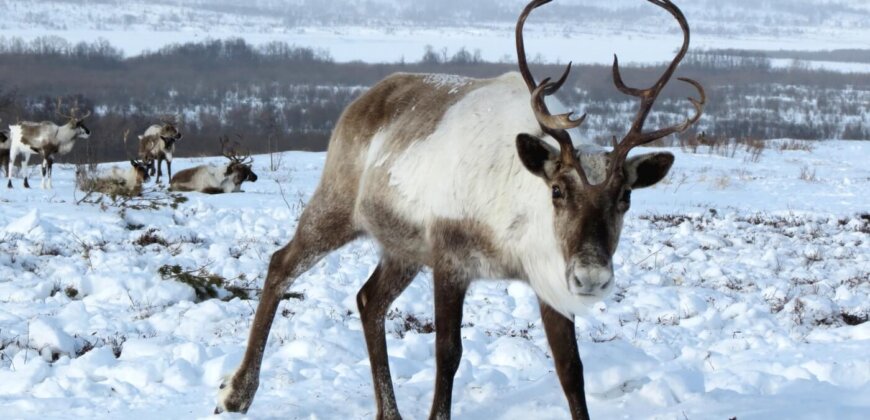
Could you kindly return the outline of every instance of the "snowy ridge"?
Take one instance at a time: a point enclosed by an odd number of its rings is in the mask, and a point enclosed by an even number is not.
[[[516,17],[526,1],[478,1],[475,8],[464,2],[437,0],[398,2],[393,0],[251,1],[239,6],[237,1],[167,0],[154,2],[110,0],[5,0],[0,36],[30,40],[40,36],[57,36],[76,42],[105,38],[132,56],[173,43],[240,37],[254,44],[277,41],[329,51],[337,61],[393,62],[419,59],[427,45],[454,52],[465,46],[469,51],[480,50],[483,60],[514,60],[513,31]],[[811,0],[740,1],[688,0],[679,2],[693,28],[693,48],[827,50],[841,48],[865,48],[870,34],[870,7],[863,0]],[[624,62],[663,62],[679,45],[678,30],[670,16],[642,0],[624,0],[592,3],[578,0],[563,0],[543,9],[526,30],[529,51],[547,61],[609,64],[617,51]],[[586,19],[578,20],[581,10]]]
[[[635,193],[615,262],[616,293],[576,320],[593,418],[819,418],[860,419],[870,408],[870,323],[864,321],[870,313],[870,227],[866,195],[870,182],[868,142],[819,142],[811,152],[766,150],[757,162],[740,152],[732,157],[671,149],[678,157],[673,171],[662,185]],[[279,171],[268,171],[269,156],[255,156],[259,182],[243,184],[244,193],[215,196],[192,194],[174,209],[136,210],[74,203],[83,193],[73,193],[73,166],[55,165],[55,190],[0,190],[0,405],[7,417],[197,418],[210,415],[220,379],[235,367],[242,355],[256,301],[211,299],[197,304],[193,288],[158,275],[164,265],[207,270],[240,287],[261,287],[270,254],[292,236],[300,210],[317,185],[325,154],[290,152],[281,155]],[[295,282],[290,291],[303,294],[281,302],[268,344],[259,389],[249,417],[372,418],[374,407],[368,361],[354,296],[377,262],[376,245],[361,239],[330,255]],[[462,334],[464,351],[454,391],[454,418],[567,418],[567,406],[556,379],[531,288],[506,281],[478,282],[467,296]],[[399,408],[407,419],[427,416],[434,378],[434,345],[431,273],[423,273],[397,301],[388,317],[388,347]],[[177,170],[221,159],[175,159]]]

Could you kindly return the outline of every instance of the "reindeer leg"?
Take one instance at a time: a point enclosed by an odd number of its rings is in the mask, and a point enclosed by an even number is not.
[[[162,171],[161,169],[163,160],[162,158],[158,158],[157,165],[157,174],[156,183],[160,184],[160,180],[162,175]]]
[[[47,180],[45,180],[48,189],[52,189],[52,182],[53,162],[53,158],[50,157],[46,159],[47,161]]]
[[[167,168],[167,179],[170,180],[171,180],[172,175],[171,168],[171,160],[167,160],[166,162]]]
[[[585,420],[589,419],[584,387],[583,366],[580,358],[576,338],[574,319],[567,318],[543,302],[539,301],[541,315],[547,338],[553,355],[556,371],[569,404],[569,409],[574,420]]]
[[[340,247],[358,236],[358,232],[353,225],[351,215],[352,206],[345,202],[348,198],[336,193],[330,195],[319,191],[312,199],[302,215],[294,237],[288,244],[272,255],[265,283],[252,325],[245,354],[239,367],[229,380],[222,384],[215,413],[226,411],[246,413],[250,406],[258,386],[261,363],[274,316],[284,292],[298,276],[305,272],[327,253]]]
[[[461,334],[461,324],[464,300],[467,289],[470,282],[461,275],[457,275],[454,271],[436,268],[434,274],[435,319],[436,339],[436,377],[434,397],[429,419],[449,419],[451,414],[452,394],[454,377],[460,363],[462,351]]]
[[[43,158],[43,160],[41,164],[41,173],[42,175],[40,187],[43,189],[47,188],[46,187],[46,179],[48,168],[48,162],[46,158]]]
[[[386,314],[391,304],[410,283],[419,271],[420,267],[384,255],[373,273],[358,293],[357,300],[369,355],[375,394],[378,411],[377,419],[401,419],[397,406],[389,367],[384,322]]]
[[[20,169],[20,173],[23,174],[24,180],[24,188],[30,188],[30,186],[28,180],[28,165],[29,155],[25,155],[25,156],[22,160],[22,161]]]
[[[12,188],[12,172],[14,164],[14,158],[12,157],[11,150],[10,151],[9,161],[7,162],[6,171],[8,181],[7,184],[7,188]]]

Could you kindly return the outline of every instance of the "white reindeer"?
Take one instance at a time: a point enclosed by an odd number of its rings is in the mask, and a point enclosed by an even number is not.
[[[229,163],[222,165],[202,165],[180,171],[171,178],[169,190],[174,191],[196,191],[209,194],[215,194],[237,192],[241,192],[241,184],[246,181],[256,182],[258,178],[251,168],[253,161],[248,154],[242,156],[237,153],[235,148],[231,149],[226,148],[227,140],[222,140],[223,155],[229,159]]]
[[[143,184],[148,181],[150,177],[148,165],[140,160],[130,159],[130,168],[124,168],[115,166],[103,171],[90,183],[90,187],[105,194],[133,196],[141,194]],[[129,130],[125,130],[123,137],[123,142],[126,150],[127,141],[129,134]]]
[[[463,299],[472,281],[483,278],[516,279],[527,282],[538,295],[543,325],[552,351],[556,371],[575,419],[589,418],[573,317],[607,294],[614,282],[612,261],[633,190],[654,185],[666,175],[675,158],[667,152],[627,157],[632,148],[684,130],[699,120],[706,96],[698,82],[682,78],[700,91],[701,100],[692,99],[696,114],[682,124],[645,133],[643,125],[656,99],[687,52],[690,32],[684,16],[670,0],[647,0],[672,14],[683,29],[684,45],[658,81],[649,89],[628,88],[620,77],[618,62],[614,62],[614,80],[618,90],[641,99],[640,109],[628,132],[610,153],[578,153],[567,131],[583,122],[549,112],[543,97],[554,94],[566,80],[568,71],[557,81],[534,82],[526,61],[521,29],[529,12],[551,0],[532,0],[516,24],[520,74],[510,73],[491,79],[470,79],[453,76],[398,74],[387,77],[348,106],[334,128],[321,181],[300,219],[294,238],[272,256],[241,366],[222,384],[216,411],[247,412],[258,387],[262,359],[273,318],[286,288],[326,254],[365,234],[380,243],[381,261],[356,296],[372,370],[377,418],[399,418],[389,369],[384,320],[390,305],[424,266],[432,267],[435,314],[436,370],[434,398],[429,417],[433,419],[450,418],[453,379],[462,354],[461,331]]]
[[[20,172],[24,178],[24,187],[29,188],[27,167],[30,156],[35,152],[43,158],[41,188],[51,188],[51,182],[52,168],[55,156],[69,153],[77,140],[89,138],[91,132],[84,124],[84,120],[90,116],[90,112],[82,116],[77,116],[77,107],[73,107],[70,114],[66,115],[60,112],[61,104],[59,100],[57,113],[68,120],[66,124],[60,125],[48,121],[38,122],[22,122],[9,126],[11,141],[7,171],[9,180],[7,186],[12,189],[12,166],[18,156],[22,156],[21,168]]]
[[[130,160],[131,167],[127,168],[122,168],[117,166],[113,166],[104,171],[100,174],[89,185],[83,186],[83,189],[91,189],[106,194],[132,196],[141,194],[143,184],[148,181],[150,177],[148,167],[142,161],[134,160]]]

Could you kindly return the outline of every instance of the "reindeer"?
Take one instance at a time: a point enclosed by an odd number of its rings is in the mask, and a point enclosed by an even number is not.
[[[181,171],[171,178],[169,190],[174,191],[197,191],[208,194],[215,194],[237,192],[242,192],[241,185],[244,181],[256,182],[258,178],[251,168],[253,161],[248,152],[242,156],[237,152],[235,147],[227,148],[228,139],[221,139],[222,153],[230,162],[224,165],[202,165]]]
[[[10,169],[10,155],[11,143],[9,133],[7,130],[0,130],[0,168],[2,168],[2,172],[8,176]]]
[[[121,194],[129,196],[138,195],[142,192],[142,184],[150,179],[149,168],[144,162],[140,160],[130,159],[131,168],[125,168],[114,166],[101,174],[93,183],[93,188],[107,194]],[[125,130],[123,140],[126,147],[129,130]]]
[[[21,171],[24,178],[24,187],[29,188],[27,168],[29,158],[33,153],[37,153],[43,158],[41,188],[51,188],[51,176],[55,155],[63,155],[69,153],[78,139],[89,139],[91,132],[83,123],[91,115],[90,111],[82,116],[78,116],[78,107],[74,104],[69,115],[61,113],[61,102],[58,98],[56,113],[67,120],[65,124],[59,126],[52,122],[47,121],[39,122],[22,122],[9,126],[11,141],[9,156],[10,163],[7,167],[8,181],[7,187],[12,189],[12,165],[18,156],[22,156]]]
[[[320,184],[302,214],[293,239],[272,255],[241,365],[222,383],[216,411],[247,412],[258,387],[260,369],[270,327],[283,293],[296,279],[326,254],[361,236],[371,236],[381,247],[380,261],[356,297],[370,361],[378,418],[399,418],[388,362],[384,322],[389,307],[425,265],[432,268],[435,313],[436,379],[430,419],[450,418],[453,379],[462,354],[460,330],[464,297],[472,281],[483,278],[517,279],[528,283],[538,296],[542,321],[552,352],[556,370],[574,419],[589,419],[573,318],[609,292],[614,283],[612,260],[633,190],[652,186],[667,175],[675,156],[665,152],[628,156],[633,148],[685,130],[699,120],[705,103],[705,91],[697,81],[680,78],[700,91],[700,100],[690,98],[696,112],[682,124],[646,132],[643,126],[655,101],[686,54],[689,43],[689,27],[683,14],[670,0],[647,0],[669,12],[680,24],[684,37],[681,49],[653,87],[640,90],[624,85],[616,58],[612,69],[617,90],[640,99],[640,108],[627,134],[608,151],[577,151],[567,130],[581,126],[585,116],[573,120],[570,113],[552,115],[544,99],[560,90],[569,73],[570,65],[560,79],[536,82],[527,65],[522,32],[528,14],[551,0],[532,0],[520,15],[515,32],[520,74],[512,72],[489,80],[440,75],[394,74],[381,81],[347,107],[334,128]]]
[[[149,166],[149,174],[154,177],[155,173],[154,163],[156,159],[156,182],[159,182],[162,175],[161,165],[164,160],[166,160],[167,176],[172,179],[171,164],[175,149],[175,143],[182,138],[182,134],[177,130],[177,123],[174,117],[164,116],[160,124],[155,124],[148,127],[143,135],[139,135],[139,158]]]

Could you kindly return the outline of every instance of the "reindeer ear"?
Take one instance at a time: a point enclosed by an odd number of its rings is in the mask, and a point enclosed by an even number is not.
[[[134,167],[138,166],[136,161],[132,159],[131,158],[130,162],[133,167]]]
[[[557,150],[544,142],[539,138],[524,133],[518,135],[516,139],[517,150],[520,160],[528,171],[546,180],[550,180],[555,171],[559,154]]]
[[[666,153],[653,153],[636,156],[630,159],[625,163],[624,168],[627,180],[632,189],[637,189],[649,187],[659,182],[666,176],[675,160],[673,154],[664,152]]]

